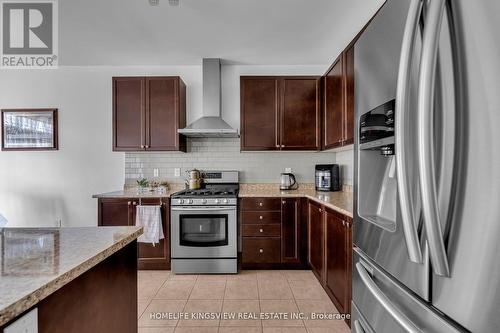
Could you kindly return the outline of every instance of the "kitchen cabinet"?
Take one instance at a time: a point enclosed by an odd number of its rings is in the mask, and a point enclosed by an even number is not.
[[[351,224],[345,217],[333,211],[325,209],[326,235],[326,253],[325,286],[340,313],[349,313],[350,306],[351,272],[351,253],[352,249],[351,238]]]
[[[283,263],[293,263],[300,264],[301,259],[300,254],[300,210],[300,199],[296,198],[282,198],[281,220],[282,222],[281,235],[282,257],[281,259]]]
[[[351,229],[352,223],[352,219],[310,200],[308,203],[308,255],[309,265],[336,307],[342,313],[350,313],[352,268],[352,234]]]
[[[286,150],[320,150],[320,82],[319,77],[311,76],[242,76],[240,80],[241,132],[241,151]]]
[[[308,203],[308,263],[316,277],[323,283],[324,279],[324,261],[325,257],[324,250],[324,227],[323,210],[322,206],[310,200]]]
[[[161,214],[164,238],[160,240],[159,244],[138,243],[138,265],[139,269],[170,269],[169,218],[169,204],[158,198],[141,199],[143,204],[152,204],[161,205]],[[114,199],[110,198],[102,199],[98,200],[98,226],[131,226],[135,225],[136,207],[139,203],[139,199],[133,198]]]
[[[177,129],[185,127],[186,121],[186,87],[180,77],[113,77],[113,151],[186,151],[186,138],[177,133]]]
[[[322,91],[323,103],[322,144],[322,149],[327,149],[336,148],[354,143],[354,46],[351,45],[338,57],[328,71],[322,78],[323,87]]]
[[[259,198],[242,198],[240,204],[241,210],[240,214],[242,243],[242,266],[247,269],[270,268],[275,268],[279,267],[288,268],[297,268],[302,267],[301,250],[300,198]]]

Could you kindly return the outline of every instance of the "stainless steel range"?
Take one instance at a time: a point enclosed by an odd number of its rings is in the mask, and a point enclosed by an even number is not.
[[[171,195],[171,270],[175,273],[237,273],[237,199],[239,187],[238,180],[238,171],[212,171],[203,173],[204,187],[197,190],[184,190]]]

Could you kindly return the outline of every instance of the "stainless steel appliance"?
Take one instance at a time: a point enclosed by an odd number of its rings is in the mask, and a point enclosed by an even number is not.
[[[291,173],[281,173],[280,178],[280,189],[283,190],[293,190],[298,188],[298,185],[295,176]]]
[[[493,144],[498,134],[500,95],[500,44],[498,40],[500,2],[495,0],[387,0],[355,44],[355,194],[353,238],[355,248],[353,258],[353,327],[360,332],[500,332],[500,284],[500,262],[497,255],[500,251],[500,206],[498,200],[500,193],[500,149]],[[362,140],[361,125],[363,114],[379,109],[394,99],[394,134]],[[393,152],[383,153],[392,146]]]
[[[237,197],[239,188],[237,171],[212,171],[203,173],[205,187],[197,190],[184,190],[171,195],[171,270],[175,273],[237,273]]]
[[[315,187],[317,191],[341,191],[340,172],[340,168],[338,164],[325,164],[321,165],[315,165]]]

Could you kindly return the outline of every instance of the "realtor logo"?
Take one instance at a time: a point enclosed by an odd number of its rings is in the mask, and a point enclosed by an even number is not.
[[[0,66],[3,68],[52,68],[57,67],[57,4],[55,0],[39,1],[24,1],[0,0],[1,6],[1,59]]]

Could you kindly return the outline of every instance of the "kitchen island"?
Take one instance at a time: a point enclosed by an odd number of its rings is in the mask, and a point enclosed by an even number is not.
[[[38,327],[38,332],[137,332],[137,238],[143,232],[141,227],[84,227],[80,228],[0,228],[0,331],[25,319]]]

